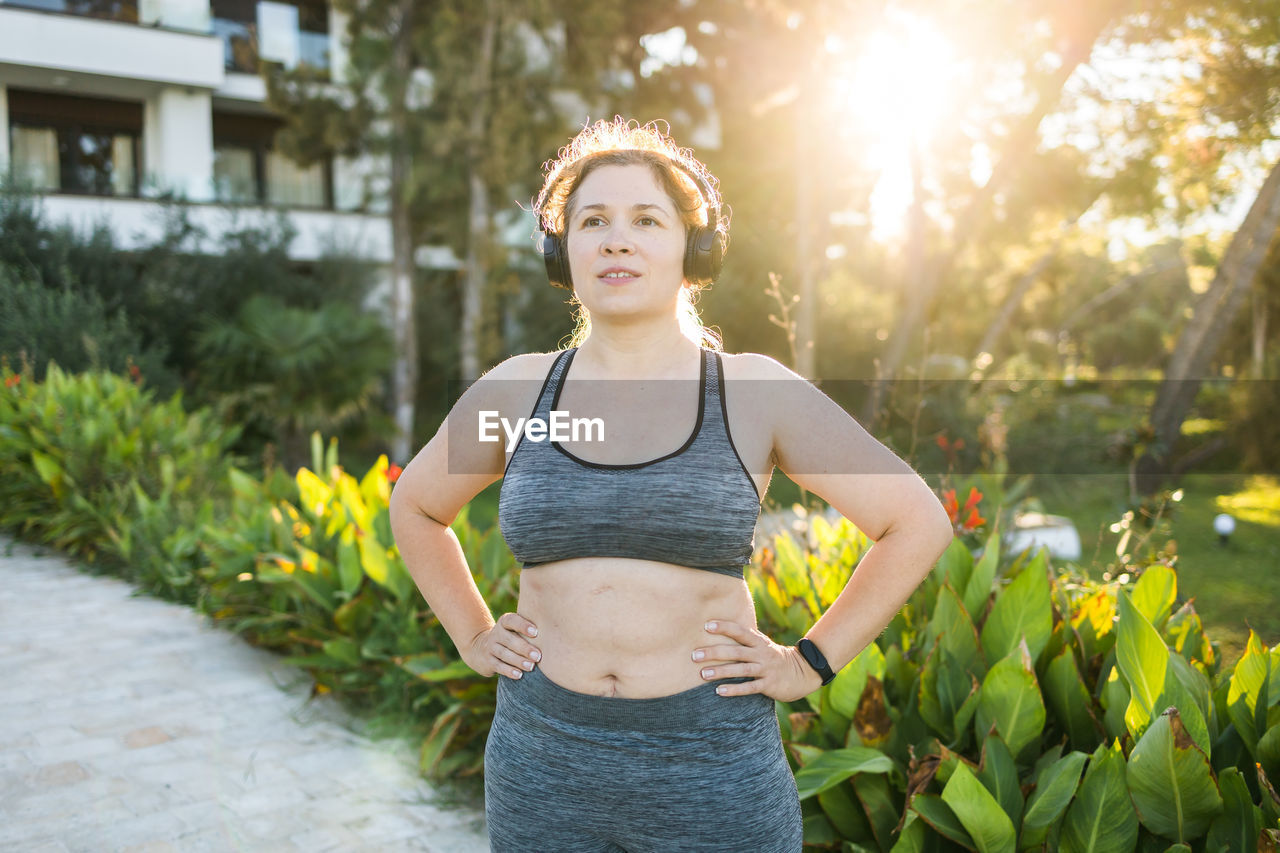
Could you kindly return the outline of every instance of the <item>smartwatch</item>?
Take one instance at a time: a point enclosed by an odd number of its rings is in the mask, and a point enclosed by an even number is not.
[[[806,637],[799,640],[797,647],[801,654],[812,668],[822,677],[822,682],[824,686],[830,683],[836,676],[830,667],[824,655],[812,641]]]

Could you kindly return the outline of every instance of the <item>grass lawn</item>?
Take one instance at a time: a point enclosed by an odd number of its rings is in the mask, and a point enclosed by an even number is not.
[[[1280,641],[1280,478],[1267,475],[1191,474],[1177,484],[1185,493],[1170,515],[1171,537],[1176,543],[1179,601],[1192,598],[1211,639],[1219,643],[1226,664],[1239,658],[1251,626],[1269,647]],[[1047,511],[1073,519],[1082,539],[1082,563],[1089,575],[1097,577],[1116,559],[1115,548],[1120,536],[1108,529],[1124,512],[1127,487],[1123,474],[1043,477],[1032,486],[1032,493],[1040,498]],[[1227,546],[1221,546],[1212,527],[1213,518],[1224,511],[1236,518],[1236,529]],[[1153,537],[1150,544],[1164,544]]]

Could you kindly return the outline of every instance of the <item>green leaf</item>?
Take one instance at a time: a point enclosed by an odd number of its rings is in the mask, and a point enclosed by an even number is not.
[[[343,529],[337,548],[337,565],[340,587],[348,595],[352,595],[359,586],[364,574],[361,564],[361,557],[355,545],[355,537],[354,528],[348,526]]]
[[[890,845],[894,831],[898,823],[901,810],[896,804],[890,792],[889,780],[883,775],[858,774],[852,778],[853,787],[871,826],[875,839],[882,849],[887,849]]]
[[[1240,771],[1235,766],[1220,772],[1218,779],[1218,786],[1224,802],[1224,811],[1213,820],[1206,838],[1205,849],[1225,853],[1258,853],[1258,837],[1260,829],[1249,789]]]
[[[983,681],[975,721],[978,736],[985,736],[993,723],[1011,752],[1015,756],[1040,736],[1045,724],[1045,709],[1028,650],[1025,642],[1019,642],[1014,651],[993,666]]]
[[[1073,747],[1092,750],[1100,740],[1100,728],[1092,713],[1093,701],[1080,676],[1071,649],[1066,648],[1052,660],[1047,668],[1042,685],[1049,704],[1061,726],[1067,733]]]
[[[1169,650],[1147,618],[1136,608],[1125,591],[1121,591],[1118,596],[1119,617],[1117,647],[1117,664],[1130,689],[1130,703],[1125,712],[1125,723],[1130,733],[1137,737],[1155,714],[1156,701],[1163,691],[1169,655]]]
[[[985,674],[986,667],[980,655],[978,634],[970,617],[956,592],[948,586],[944,586],[939,594],[933,615],[928,624],[926,634],[929,644],[937,640],[962,668],[980,678]]]
[[[1048,828],[1065,812],[1079,785],[1081,773],[1089,756],[1083,752],[1075,751],[1060,759],[1044,770],[1026,807],[1022,822],[1023,831]]]
[[[817,795],[818,802],[824,813],[842,838],[852,841],[867,841],[872,839],[872,830],[860,805],[854,797],[850,786],[841,784],[827,788]]]
[[[970,849],[976,848],[974,842],[951,808],[939,796],[930,794],[917,794],[911,800],[910,809],[917,813],[930,827],[946,838]]]
[[[1060,841],[1062,853],[1132,853],[1137,842],[1139,830],[1138,818],[1130,801],[1125,779],[1125,761],[1117,741],[1112,748],[1102,744],[1094,752],[1077,796],[1068,809],[1062,827]]]
[[[884,675],[885,662],[883,654],[873,641],[857,655],[852,662],[837,672],[836,677],[828,687],[831,707],[846,718],[851,719],[855,716],[869,675],[882,680]]]
[[[963,602],[967,612],[980,618],[984,612],[986,603],[991,593],[999,558],[999,539],[994,530],[986,542],[982,556],[973,568],[972,573],[962,588],[958,584],[956,589],[964,589]]]
[[[1176,595],[1176,575],[1172,569],[1162,564],[1153,564],[1145,569],[1132,590],[1132,603],[1154,627],[1160,628],[1169,617]]]
[[[1155,719],[1130,753],[1126,774],[1128,787],[1142,823],[1154,832],[1181,842],[1197,838],[1206,832],[1212,820],[1223,809],[1223,802],[1214,781],[1208,758],[1196,745],[1184,727],[1176,709],[1171,708]]]
[[[997,598],[982,629],[981,642],[987,660],[994,661],[1005,657],[1015,649],[1021,639],[1025,638],[1031,660],[1035,661],[1048,642],[1052,629],[1052,599],[1047,575],[1045,551],[1041,551]]]
[[[964,763],[959,763],[943,790],[942,799],[947,804],[973,840],[979,853],[1016,853],[1016,837],[1013,823],[996,800]]]
[[[949,583],[955,590],[965,590],[973,569],[973,558],[972,553],[959,538],[954,537],[935,565],[932,573],[940,586]]]
[[[894,769],[893,760],[878,750],[864,747],[850,747],[823,752],[821,756],[802,767],[795,775],[797,787],[802,800],[838,784],[856,773],[888,773]]]
[[[1199,703],[1191,692],[1175,674],[1176,667],[1186,664],[1182,657],[1174,651],[1170,651],[1170,666],[1165,683],[1165,688],[1157,702],[1156,707],[1163,708],[1176,707],[1181,715],[1182,721],[1193,740],[1203,753],[1210,754],[1210,742],[1207,724]]]
[[[979,779],[1000,805],[1011,821],[1016,830],[1020,824],[1024,799],[1019,783],[1018,773],[1013,757],[1004,742],[996,735],[988,735],[984,743],[982,753],[982,761],[978,774]]]

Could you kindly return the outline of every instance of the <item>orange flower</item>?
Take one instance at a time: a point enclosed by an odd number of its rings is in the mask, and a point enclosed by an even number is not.
[[[976,507],[970,509],[970,514],[965,520],[963,525],[966,530],[973,530],[986,524],[986,519],[980,516]]]
[[[18,385],[21,380],[21,374],[15,374],[6,378],[5,383],[6,388],[12,388]]]
[[[399,466],[394,464],[390,464],[386,472],[386,478],[391,483],[395,483],[403,472],[403,469]]]
[[[950,443],[944,434],[939,434],[935,440],[938,446],[945,451],[949,449]]]
[[[142,376],[140,368],[135,364],[130,364],[128,369],[131,377],[135,384],[141,384]]]
[[[942,493],[944,500],[944,506],[953,524],[955,524],[959,516],[959,508],[955,498],[955,489],[949,489]]]
[[[970,492],[963,507],[964,510],[973,510],[984,495],[974,487],[971,486]]]

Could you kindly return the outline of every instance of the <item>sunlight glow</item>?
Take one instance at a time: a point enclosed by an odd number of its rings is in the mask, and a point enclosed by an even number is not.
[[[866,164],[880,176],[871,197],[872,239],[890,241],[905,232],[906,215],[912,201],[911,149],[925,147],[954,93],[957,74],[955,53],[946,38],[927,20],[904,12],[888,13],[881,27],[855,42],[847,43],[835,35],[826,40],[827,52],[835,55],[832,83],[833,109],[844,115],[854,134],[865,141]]]

